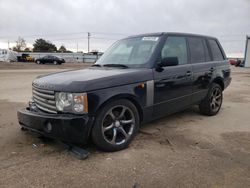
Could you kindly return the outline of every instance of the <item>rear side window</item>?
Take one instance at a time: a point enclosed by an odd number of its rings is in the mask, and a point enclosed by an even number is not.
[[[215,61],[219,61],[224,60],[224,57],[218,44],[216,41],[217,40],[212,39],[209,39],[208,42],[210,46],[212,55],[213,56],[213,60]]]
[[[177,57],[178,59],[179,65],[188,63],[187,62],[187,50],[186,41],[185,37],[177,37],[169,36],[166,41],[162,49],[161,53],[161,57],[162,59],[168,57]]]
[[[211,60],[209,54],[207,46],[205,39],[196,37],[189,37],[188,40],[190,51],[190,55],[191,63],[199,63],[209,61]]]

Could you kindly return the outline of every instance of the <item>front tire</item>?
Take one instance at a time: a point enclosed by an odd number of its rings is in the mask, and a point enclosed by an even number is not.
[[[57,61],[53,61],[53,64],[56,65],[58,64]]]
[[[35,62],[38,64],[42,64],[41,63],[39,60]]]
[[[123,99],[112,101],[103,107],[98,113],[92,131],[92,139],[95,144],[102,150],[111,152],[121,150],[127,148],[134,137],[138,131],[139,127],[139,115],[137,109],[134,104],[127,100]]]
[[[213,82],[209,90],[207,95],[200,104],[199,107],[201,113],[205,115],[211,116],[216,115],[219,111],[221,107],[223,99],[223,95],[221,86]]]

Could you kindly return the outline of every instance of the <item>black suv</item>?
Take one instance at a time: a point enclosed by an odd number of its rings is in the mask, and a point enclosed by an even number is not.
[[[61,72],[37,77],[33,82],[33,96],[28,108],[18,111],[18,120],[23,129],[28,129],[49,137],[72,143],[84,144],[90,136],[94,143],[101,149],[107,151],[117,151],[127,147],[138,131],[140,124],[174,113],[194,105],[198,105],[202,114],[211,116],[217,114],[222,104],[222,92],[231,82],[229,65],[222,47],[216,38],[191,34],[169,33],[155,33],[128,37],[115,43],[92,67],[86,69]]]

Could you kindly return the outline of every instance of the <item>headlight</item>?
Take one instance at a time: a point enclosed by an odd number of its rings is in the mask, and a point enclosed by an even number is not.
[[[58,92],[60,93],[56,93],[56,106],[58,111],[65,112],[82,114],[88,112],[88,107],[87,94],[85,93],[70,93]]]

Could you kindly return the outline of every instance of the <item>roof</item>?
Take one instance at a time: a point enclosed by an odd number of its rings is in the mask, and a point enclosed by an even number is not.
[[[217,38],[215,37],[209,36],[198,34],[187,33],[173,32],[158,32],[154,33],[148,33],[136,35],[128,36],[127,38],[141,37],[146,36],[157,36],[170,35],[185,36],[201,37],[210,38]]]

